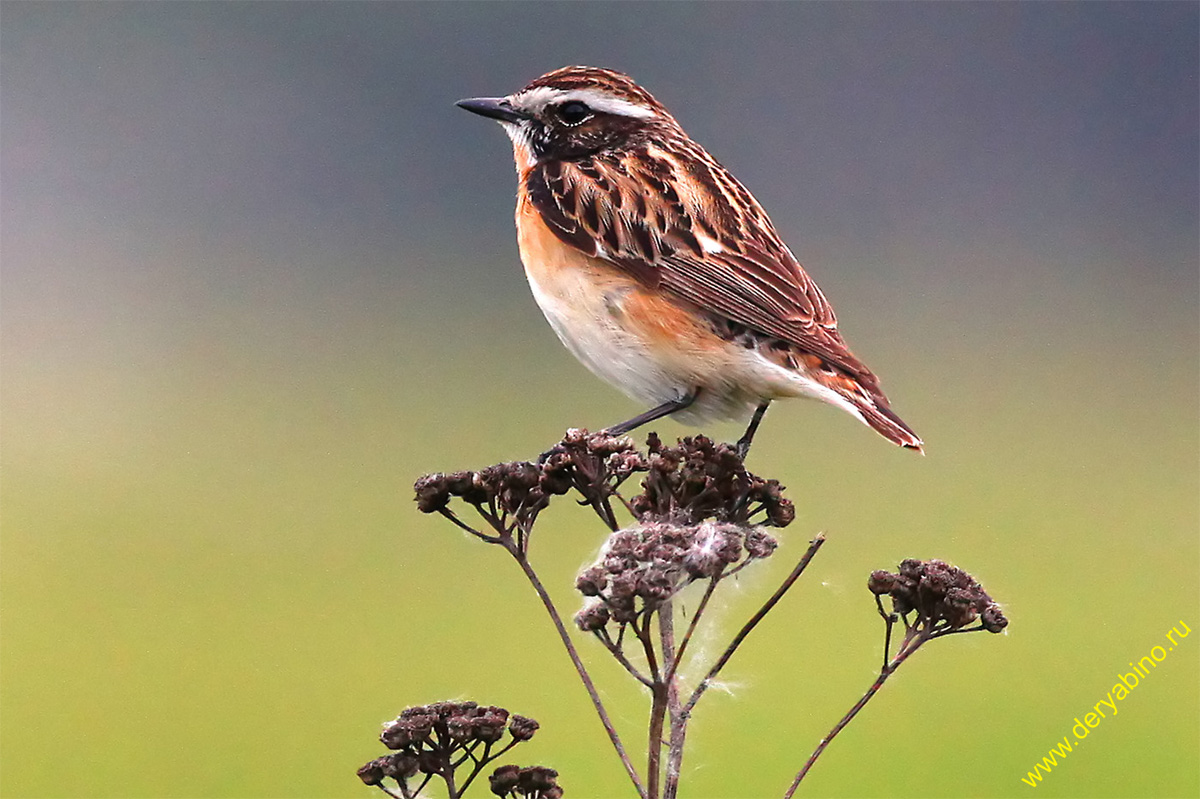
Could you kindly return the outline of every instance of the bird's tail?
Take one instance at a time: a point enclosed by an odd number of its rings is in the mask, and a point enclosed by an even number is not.
[[[835,389],[853,408],[852,412],[866,424],[890,441],[902,447],[912,449],[923,454],[923,441],[903,420],[892,411],[885,395],[875,387],[864,386],[856,381],[848,385],[852,381],[847,381]]]

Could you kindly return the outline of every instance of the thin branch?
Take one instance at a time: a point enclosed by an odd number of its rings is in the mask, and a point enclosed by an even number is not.
[[[622,649],[608,636],[607,632],[603,628],[595,633],[597,638],[623,667],[636,679],[648,688],[653,688],[653,682],[639,671],[624,653]]]
[[[461,529],[489,543],[497,543],[501,540],[497,537],[487,535],[461,521],[454,512],[447,509],[442,509],[438,512]]]
[[[893,628],[897,621],[896,615],[887,613],[884,609],[880,595],[875,595],[875,599],[878,611],[885,622],[885,635],[882,659],[882,669],[886,669],[888,661],[888,654],[890,650],[890,644]]]
[[[649,721],[647,753],[647,786],[649,799],[658,799],[661,775],[660,763],[662,747],[661,743],[663,726],[667,708],[665,687],[650,630],[654,613],[652,609],[644,613],[641,627],[634,623],[633,628],[642,646],[651,674],[652,684],[651,689],[652,703]],[[664,664],[668,655],[664,652],[662,658]]]
[[[478,760],[475,768],[460,789],[460,793],[465,793],[471,784],[487,764],[497,759],[516,745],[519,741],[514,738],[505,746],[494,753],[490,752],[491,746],[490,742],[486,745],[483,757]]]
[[[865,693],[820,743],[797,774],[788,790],[784,795],[784,799],[791,799],[802,780],[835,737],[845,728],[879,690],[891,674],[926,641],[930,640],[930,636],[923,634],[907,636],[896,656],[880,672],[878,677]]]
[[[652,703],[648,734],[648,787],[649,799],[658,799],[661,780],[661,759],[662,755],[664,722],[667,714],[667,687],[665,683],[655,682],[652,689]]]
[[[376,786],[382,791],[395,799],[408,799],[409,797],[406,791],[404,793],[400,794],[393,791],[381,783],[377,783]],[[403,783],[399,783],[401,786],[403,791]]]
[[[953,634],[966,633],[982,631],[989,629],[981,623],[973,627],[968,627],[949,629],[936,629],[928,636],[930,640]]]
[[[673,799],[677,797],[686,737],[688,719],[679,703],[677,691],[671,709],[671,730],[667,769],[667,781],[664,793],[664,799]]]
[[[607,734],[641,799],[649,799],[644,785],[629,757],[590,677],[551,599],[524,554],[510,547],[509,551],[520,566],[541,600],[555,627],[589,696]]]
[[[622,495],[618,492],[614,491],[614,495],[620,500],[630,515],[636,519],[637,515],[634,510],[632,504]]]
[[[675,656],[671,662],[666,675],[667,680],[673,679],[680,666],[685,652],[691,640],[700,618],[712,596],[720,578],[711,578],[693,615]]]
[[[825,541],[824,535],[818,534],[812,541],[804,554],[792,571],[775,592],[742,628],[704,678],[697,686],[681,712],[684,718],[688,717],[703,694],[743,641],[772,608],[776,605],[801,575]]]
[[[630,624],[637,638],[642,645],[644,654],[651,673],[652,682],[658,683],[661,679],[658,661],[650,633],[651,619],[653,610],[642,615],[643,624],[639,626],[636,620]]]

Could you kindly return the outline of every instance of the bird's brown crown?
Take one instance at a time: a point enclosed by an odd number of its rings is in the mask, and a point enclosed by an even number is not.
[[[590,90],[646,108],[665,118],[671,118],[667,109],[647,91],[626,74],[613,70],[584,66],[568,66],[547,73],[531,82],[517,94],[521,94],[539,87],[545,87],[566,92],[573,90]]]
[[[666,128],[677,128],[677,123],[663,105],[626,75],[612,70],[571,65],[545,74],[503,100],[512,111],[510,134],[517,140],[526,142],[536,160],[573,160],[634,145],[661,133]]]

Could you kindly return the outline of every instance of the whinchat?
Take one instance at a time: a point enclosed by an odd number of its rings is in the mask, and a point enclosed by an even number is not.
[[[851,353],[839,332],[833,308],[779,236],[762,207],[743,185],[687,134],[662,104],[625,74],[605,69],[571,66],[547,73],[508,97],[461,100],[459,107],[499,121],[512,142],[518,177],[516,224],[520,254],[534,297],[563,344],[592,372],[653,408],[607,430],[618,435],[671,413],[682,421],[752,417],[738,448],[744,456],[771,400],[806,395],[840,407],[898,445],[920,451],[924,442],[892,411],[875,375]]]

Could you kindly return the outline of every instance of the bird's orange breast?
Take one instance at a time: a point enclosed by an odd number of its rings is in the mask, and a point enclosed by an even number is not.
[[[555,312],[566,325],[589,326],[598,322],[606,326],[616,326],[642,339],[648,347],[682,348],[689,354],[724,348],[725,344],[698,313],[677,300],[642,284],[635,278],[605,260],[587,255],[561,241],[547,225],[522,188],[518,196],[516,215],[519,248],[527,276],[543,310],[550,316],[547,301],[555,305]]]

